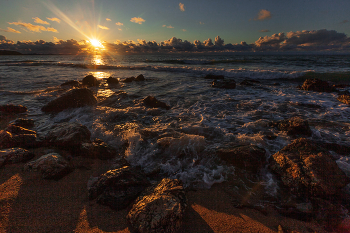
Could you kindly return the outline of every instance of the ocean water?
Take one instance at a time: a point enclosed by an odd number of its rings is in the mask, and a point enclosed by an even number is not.
[[[318,77],[337,82],[350,82],[350,55],[308,55],[252,54],[178,54],[156,55],[84,55],[76,56],[60,55],[0,56],[0,105],[9,103],[25,105],[28,109],[28,118],[34,119],[36,123],[35,130],[43,137],[53,124],[64,122],[78,122],[87,126],[92,133],[92,139],[99,138],[113,146],[118,147],[127,141],[130,145],[126,152],[127,159],[133,166],[140,166],[147,174],[159,170],[163,176],[182,179],[187,186],[206,187],[224,181],[227,174],[234,173],[234,167],[227,165],[215,157],[215,150],[232,144],[249,143],[265,148],[267,152],[267,159],[294,139],[286,134],[268,126],[268,122],[288,118],[294,116],[300,116],[308,120],[313,133],[311,138],[318,141],[333,142],[350,146],[350,107],[337,100],[337,93],[322,93],[302,91],[296,88],[307,77]],[[92,88],[98,99],[98,106],[71,109],[55,114],[43,113],[40,107],[67,91],[59,85],[69,80],[81,80],[90,73],[102,81],[101,86]],[[236,89],[220,89],[211,87],[212,80],[203,78],[208,74],[223,75],[228,79],[234,79],[237,83]],[[121,83],[115,86],[109,86],[105,81],[110,76],[121,79],[144,74],[146,82]],[[170,110],[144,107],[142,100],[151,95],[171,106]],[[350,165],[346,159],[341,158],[338,162],[343,170],[350,171]],[[260,81],[252,86],[239,85],[245,78]],[[273,134],[278,137],[273,140],[267,139],[266,134]],[[271,183],[270,174],[266,174],[267,183]],[[350,90],[348,87],[340,90]]]

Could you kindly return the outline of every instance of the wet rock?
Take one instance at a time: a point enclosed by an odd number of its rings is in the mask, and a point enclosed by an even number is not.
[[[72,89],[67,92],[59,97],[51,101],[47,104],[41,109],[43,112],[59,112],[69,108],[76,108],[86,106],[90,106],[94,105],[98,102],[97,101],[91,90],[84,88],[80,89]]]
[[[142,74],[138,75],[135,79],[135,81],[145,81],[145,79],[143,75]]]
[[[0,148],[11,148],[16,146],[16,142],[13,138],[13,135],[9,132],[8,132],[5,130],[1,130],[0,133]]]
[[[88,75],[82,80],[82,84],[88,86],[88,87],[99,86],[100,82],[101,81],[96,80],[98,79],[96,78],[92,75]]]
[[[60,85],[62,87],[80,87],[81,85],[82,84],[78,81],[74,80],[69,80],[71,81],[68,81]]]
[[[317,196],[322,197],[336,194],[341,189],[345,187],[350,181],[350,180],[345,174],[337,165],[328,151],[318,145],[317,143],[307,139],[301,138],[295,140],[278,152],[271,156],[269,162],[270,164],[269,168],[279,175],[284,185],[290,188],[291,192],[300,197]]]
[[[319,79],[306,79],[303,84],[300,88],[302,90],[310,91],[323,92],[332,92],[337,90],[326,81],[323,81]]]
[[[257,173],[266,163],[266,155],[265,157],[266,152],[265,149],[258,147],[254,145],[241,145],[231,148],[223,149],[219,149],[217,152],[218,157],[230,164],[231,164],[241,169],[253,172],[253,173]]]
[[[68,174],[72,171],[72,169],[69,165],[68,161],[67,161],[60,155],[56,153],[50,153],[40,157],[40,158],[34,161],[28,162],[30,163],[25,164],[24,169],[25,170],[29,170],[38,171],[42,174],[42,178],[47,179],[53,179],[57,180],[63,177]]]
[[[224,75],[219,75],[209,74],[204,77],[206,79],[224,79]]]
[[[34,122],[35,121],[31,119],[27,119],[19,118],[17,119],[11,124],[25,128],[31,128],[35,126]]]
[[[110,77],[105,81],[109,84],[112,85],[118,84],[119,82],[120,81],[116,78]]]
[[[8,148],[10,149],[0,150],[0,167],[6,164],[10,164],[19,163],[25,162],[31,159],[35,156],[34,154],[25,149],[19,148]]]
[[[253,86],[254,84],[249,80],[245,80],[241,82],[240,85],[249,86]]]
[[[25,129],[21,127],[10,125],[7,129],[7,130],[0,131],[0,148],[8,148],[17,147],[32,148],[37,146],[38,144],[36,132],[31,130]]]
[[[13,134],[36,134],[36,132],[32,130],[27,129],[22,127],[11,124],[6,128],[6,132],[7,131]]]
[[[141,233],[148,232],[177,232],[182,224],[182,219],[187,205],[186,200],[185,192],[181,181],[166,178],[157,184],[150,187],[138,197],[128,214],[127,219],[131,225],[136,231]]]
[[[135,81],[135,77],[130,77],[125,79],[124,78],[123,82],[128,83],[134,81]]]
[[[81,124],[77,123],[72,123],[66,122],[68,123],[62,123],[54,125],[52,129],[49,131],[45,137],[45,143],[49,145],[50,146],[56,146],[61,147],[67,149],[79,149],[82,144],[83,143],[90,142],[91,133],[90,132],[87,127]]]
[[[150,184],[145,175],[138,170],[131,167],[126,166],[119,169],[111,170],[99,176],[97,180],[88,188],[89,199],[96,199],[99,204],[110,206],[113,209],[120,210],[126,208],[131,202],[135,200],[140,193]]]
[[[342,145],[335,143],[331,143],[319,142],[320,146],[321,146],[326,149],[330,151],[333,151],[337,153],[338,154],[343,155],[350,156],[350,146]]]
[[[90,143],[82,143],[81,146],[79,154],[84,157],[90,158],[97,159],[105,160],[114,158],[117,154],[117,150],[107,144],[101,140],[97,139]]]
[[[147,107],[156,108],[163,108],[167,110],[168,110],[172,107],[169,106],[165,103],[161,101],[158,101],[155,97],[151,96],[149,96],[144,99],[143,98],[143,102]]]
[[[338,100],[343,103],[350,105],[350,95],[340,95],[337,97],[337,101]]]
[[[282,131],[286,131],[288,136],[299,136],[297,135],[311,136],[312,134],[312,132],[309,126],[308,121],[303,119],[299,117],[292,117],[292,118],[275,122],[271,122],[270,125],[271,127],[275,127],[279,129],[278,130]]]
[[[27,112],[27,108],[25,106],[19,105],[8,104],[6,105],[0,105],[0,111],[7,113],[12,114],[24,113]]]
[[[212,87],[218,88],[229,89],[235,89],[236,87],[236,82],[233,80],[214,80],[212,83]]]

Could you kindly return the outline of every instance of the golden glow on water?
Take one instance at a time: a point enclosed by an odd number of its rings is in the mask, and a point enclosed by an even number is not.
[[[102,55],[99,55],[95,54],[94,56],[93,54],[92,62],[90,62],[94,65],[105,65],[105,63],[103,59]],[[97,73],[105,73],[103,72],[94,72]],[[97,77],[96,75],[95,77]]]

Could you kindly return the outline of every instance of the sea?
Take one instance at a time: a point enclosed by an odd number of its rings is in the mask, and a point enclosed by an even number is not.
[[[342,54],[301,54],[231,53],[191,54],[183,54],[103,55],[99,54],[85,55],[32,55],[0,56],[0,104],[20,104],[29,108],[25,117],[35,120],[35,129],[42,138],[54,124],[65,122],[78,122],[88,127],[92,134],[92,139],[99,138],[114,147],[118,148],[127,142],[129,146],[125,153],[126,158],[133,166],[137,166],[149,175],[157,171],[163,176],[180,179],[188,186],[210,188],[213,184],[222,182],[235,172],[235,167],[220,160],[214,153],[220,148],[227,148],[234,144],[252,144],[266,149],[266,160],[295,139],[285,133],[269,126],[269,122],[299,116],[308,121],[312,131],[311,139],[322,142],[331,142],[350,146],[350,106],[337,101],[337,93],[327,93],[304,91],[297,88],[307,78],[319,78],[336,83],[350,83],[350,55]],[[98,105],[65,110],[59,113],[43,113],[41,107],[64,93],[69,89],[59,86],[69,80],[81,81],[84,77],[91,74],[101,81],[100,86],[92,88],[98,100]],[[227,79],[235,80],[237,84],[235,89],[212,88],[212,80],[204,77],[209,74],[222,75]],[[170,110],[146,107],[143,103],[143,99],[148,96],[153,96],[171,106]],[[122,79],[143,74],[146,81],[107,85],[106,78],[111,77]],[[350,162],[347,157],[340,155],[333,155],[338,157],[337,164],[350,176]],[[263,176],[268,190],[273,193],[276,189],[276,185],[266,167]],[[252,81],[252,86],[240,84],[244,80]],[[338,89],[350,91],[349,86]],[[274,135],[273,139],[265,135]]]

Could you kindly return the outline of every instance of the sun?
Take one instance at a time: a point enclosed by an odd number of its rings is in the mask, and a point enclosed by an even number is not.
[[[102,43],[100,43],[102,42],[96,39],[91,39],[90,42],[93,47],[95,47],[95,49],[103,49],[104,47]]]

